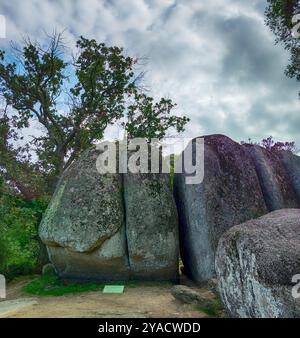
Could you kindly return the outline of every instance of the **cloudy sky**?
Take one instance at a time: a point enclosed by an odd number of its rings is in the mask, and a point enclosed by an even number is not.
[[[284,76],[284,69],[288,61],[288,54],[279,46],[274,46],[274,37],[264,25],[264,10],[267,2],[263,0],[213,0],[209,1],[191,0],[63,0],[42,0],[11,1],[0,0],[0,14],[5,15],[7,26],[7,39],[0,39],[0,48],[6,48],[8,40],[19,40],[24,34],[36,38],[42,38],[44,30],[50,32],[54,29],[65,30],[65,38],[71,46],[80,35],[102,41],[110,45],[123,46],[126,52],[134,56],[144,56],[148,57],[146,83],[151,89],[151,94],[156,97],[168,96],[178,103],[176,114],[184,113],[192,119],[184,135],[189,137],[215,133],[223,133],[238,141],[250,138],[258,140],[271,135],[280,140],[295,140],[300,148],[300,103],[298,99],[298,83]]]

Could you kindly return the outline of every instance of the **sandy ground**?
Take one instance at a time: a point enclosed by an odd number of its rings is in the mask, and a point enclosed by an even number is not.
[[[94,292],[85,292],[81,294],[61,296],[59,297],[31,297],[22,292],[22,287],[29,281],[17,281],[8,285],[7,294],[7,299],[4,301],[0,301],[0,318],[65,318],[69,317],[82,318],[107,318],[111,317],[128,318],[146,318],[157,317],[174,318],[178,317],[185,318],[198,318],[207,317],[206,314],[196,310],[192,305],[183,304],[179,301],[174,299],[170,292],[170,286],[138,286],[134,288],[125,288],[124,294],[104,294],[100,291]]]

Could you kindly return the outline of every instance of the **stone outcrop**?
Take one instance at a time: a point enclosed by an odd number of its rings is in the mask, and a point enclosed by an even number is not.
[[[207,314],[211,317],[223,317],[224,313],[224,310],[221,303],[220,303],[219,299],[214,293],[210,291],[205,288],[197,288],[193,287],[193,288],[183,285],[176,285],[171,288],[171,293],[174,298],[182,303],[187,304],[192,304],[199,310]]]
[[[204,169],[205,169],[203,182],[199,184],[186,184],[185,179],[187,174],[176,174],[174,178],[175,197],[179,213],[180,225],[181,254],[187,275],[192,279],[198,282],[203,282],[215,277],[215,269],[214,265],[215,253],[219,239],[223,233],[231,227],[250,219],[259,217],[267,212],[259,181],[250,155],[244,147],[223,135],[205,136]]]
[[[203,289],[199,291],[199,288],[198,290],[184,285],[176,285],[172,287],[171,292],[174,298],[184,303],[189,304],[199,304],[207,306],[209,306],[213,303],[214,299],[214,294],[213,294],[209,291]]]
[[[295,193],[297,199],[298,205],[299,208],[300,206],[300,156],[298,156],[290,152],[284,151],[286,152],[281,152],[280,155],[279,155],[284,166]]]
[[[300,208],[290,176],[285,167],[284,163],[281,158],[287,159],[287,155],[286,152],[280,152],[278,153],[269,151],[257,145],[245,146],[252,158],[260,183],[264,198],[269,211],[272,211],[285,208]],[[298,169],[298,178],[300,178],[300,174]],[[300,169],[300,164],[297,168]],[[288,166],[292,169],[292,166]]]
[[[60,276],[72,279],[103,280],[148,279],[159,279],[176,280],[178,273],[178,216],[180,223],[179,230],[181,254],[185,272],[190,279],[199,283],[206,282],[215,277],[215,255],[220,237],[231,227],[261,216],[275,209],[300,207],[300,157],[288,152],[274,153],[255,145],[240,145],[224,135],[204,136],[204,180],[197,184],[187,184],[186,179],[191,175],[185,172],[174,175],[174,190],[176,205],[170,188],[169,175],[163,174],[109,174],[101,175],[96,168],[96,161],[101,151],[94,148],[88,150],[65,171],[40,226],[40,237],[47,246],[50,258]],[[192,155],[196,156],[194,146]]]
[[[50,258],[61,277],[76,280],[124,280],[132,278],[157,279],[169,279],[176,280],[178,272],[178,223],[174,200],[167,179],[161,180],[159,176],[143,179],[137,173],[135,178],[125,177],[121,174],[108,174],[102,175],[97,171],[96,162],[100,152],[93,147],[85,152],[82,156],[65,171],[42,221],[39,231],[41,239],[47,246]]]
[[[290,317],[300,318],[300,298],[293,298],[293,289],[298,294],[300,288],[293,283],[293,276],[299,274],[300,260],[300,209],[284,209],[273,212],[262,217],[231,228],[221,238],[218,247],[216,257],[216,267],[221,297],[229,315],[233,317],[275,318]],[[299,282],[298,278],[294,283]]]
[[[178,258],[179,254],[178,227],[173,225],[178,223],[177,211],[175,201],[171,198],[172,194],[169,175],[145,174],[131,174],[129,173],[124,175],[124,187],[126,222],[126,230],[128,245],[128,255],[131,272],[134,279],[147,279],[158,278],[163,275],[165,279],[173,279],[178,273]]]

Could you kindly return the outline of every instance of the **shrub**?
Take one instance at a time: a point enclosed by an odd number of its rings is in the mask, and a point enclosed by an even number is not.
[[[36,266],[39,249],[38,238],[38,227],[42,214],[45,209],[47,204],[46,200],[34,201],[26,201],[7,190],[4,185],[0,180],[0,232],[1,236],[0,243],[0,274],[4,274],[9,279],[19,275],[27,274],[33,272]]]
[[[267,150],[272,152],[289,151],[293,153],[297,153],[298,151],[296,147],[295,142],[285,142],[275,141],[273,137],[271,136],[269,137],[264,139],[260,142],[253,142],[250,137],[247,141],[241,141],[242,146],[243,145],[258,145],[266,149]]]

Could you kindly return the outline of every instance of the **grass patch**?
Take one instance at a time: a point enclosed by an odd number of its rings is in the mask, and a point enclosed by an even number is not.
[[[56,276],[51,275],[49,276],[40,276],[32,280],[26,285],[22,288],[24,292],[32,295],[43,296],[62,296],[68,294],[73,294],[92,291],[102,291],[105,285],[123,285],[127,288],[146,287],[155,287],[172,286],[172,284],[169,282],[136,281],[118,281],[108,282],[104,284],[90,283],[85,283],[81,284],[75,283],[68,283]]]
[[[223,307],[220,299],[218,298],[206,304],[195,304],[194,307],[196,310],[204,313],[211,317],[220,317]]]
[[[80,284],[70,284],[66,283],[62,280],[57,277],[52,276],[50,277],[46,276],[42,276],[33,280],[23,287],[23,291],[27,293],[32,295],[45,296],[62,296],[68,294],[72,294],[85,292],[103,290],[104,285],[92,283]]]

